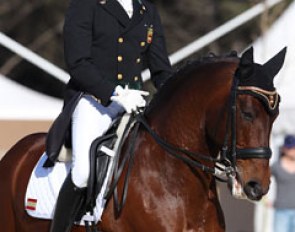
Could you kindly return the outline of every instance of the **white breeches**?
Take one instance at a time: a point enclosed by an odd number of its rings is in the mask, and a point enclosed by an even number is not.
[[[89,95],[84,95],[81,99],[77,105],[73,113],[72,118],[72,180],[75,185],[80,188],[86,187],[90,171],[89,156],[90,147],[93,140],[103,135],[111,124],[112,120],[116,118],[119,114],[123,112],[123,108],[113,101],[108,107],[104,107],[93,98]]]

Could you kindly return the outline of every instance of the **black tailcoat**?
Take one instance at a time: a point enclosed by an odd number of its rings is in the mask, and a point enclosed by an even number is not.
[[[71,77],[69,88],[89,93],[100,99],[103,105],[107,105],[115,87],[119,84],[123,85],[129,84],[130,88],[141,89],[141,72],[147,66],[151,72],[152,80],[157,87],[161,81],[171,75],[172,70],[168,59],[162,27],[160,19],[154,5],[145,0],[133,0],[134,13],[131,19],[117,0],[71,0],[69,8],[66,14],[64,30],[65,50],[65,58]]]
[[[151,72],[151,79],[157,88],[173,73],[167,54],[164,36],[159,15],[154,5],[150,2],[146,0],[133,0],[133,5],[134,11],[131,19],[117,0],[71,0],[65,17],[64,36],[65,60],[71,77],[67,87],[65,99],[65,106],[63,111],[53,124],[49,132],[47,139],[47,153],[52,164],[56,159],[60,149],[64,141],[64,136],[70,125],[70,119],[81,92],[90,94],[97,98],[104,105],[108,105],[112,94],[116,86],[128,84],[130,88],[140,89],[142,85],[141,73],[144,68],[148,68]]]

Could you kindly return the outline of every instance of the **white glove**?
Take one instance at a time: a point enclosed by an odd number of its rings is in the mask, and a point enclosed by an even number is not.
[[[118,103],[120,105],[125,109],[127,113],[130,113],[137,110],[137,108],[144,107],[146,104],[146,102],[143,96],[147,96],[150,94],[149,93],[145,91],[129,89],[128,86],[125,86],[125,88],[120,87],[122,86],[117,86],[114,93],[115,95],[111,97],[111,100]]]

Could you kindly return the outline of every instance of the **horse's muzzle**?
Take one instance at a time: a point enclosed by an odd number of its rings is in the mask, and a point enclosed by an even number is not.
[[[259,182],[252,180],[248,182],[247,182],[244,187],[244,191],[248,199],[255,201],[259,201],[264,196],[266,192],[263,191],[262,185]]]

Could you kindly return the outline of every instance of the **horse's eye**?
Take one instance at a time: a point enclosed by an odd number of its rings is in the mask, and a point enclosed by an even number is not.
[[[254,120],[254,116],[252,112],[241,111],[243,112],[241,112],[242,114],[242,118],[248,121],[253,121]]]

